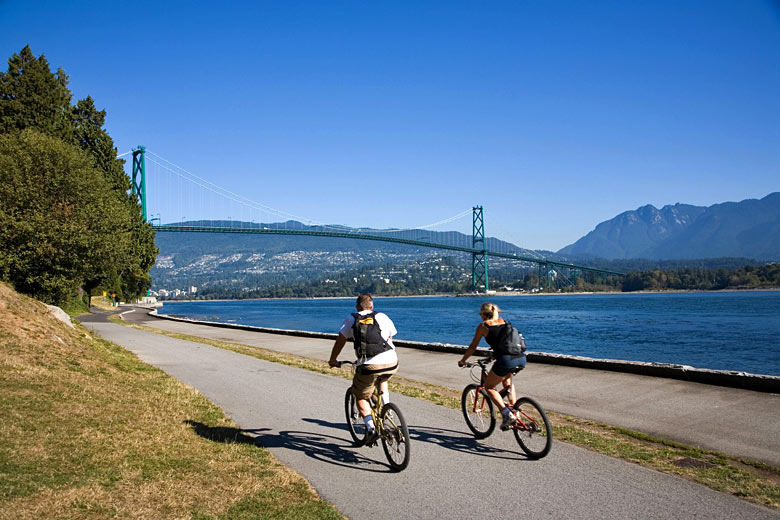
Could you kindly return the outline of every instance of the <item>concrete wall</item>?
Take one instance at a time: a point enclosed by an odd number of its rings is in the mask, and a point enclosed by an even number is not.
[[[640,375],[666,378],[773,393],[780,393],[780,377],[733,371],[703,369],[684,365],[667,364],[592,358],[540,352],[527,352],[527,360],[531,363],[541,363],[629,373]],[[335,340],[337,334],[267,328],[197,320],[185,317],[169,315],[159,315],[155,309],[150,315],[163,319],[195,323],[217,327],[230,328],[276,334],[293,336]],[[395,347],[410,348],[452,353],[464,353],[466,346],[461,345],[394,340]],[[489,355],[489,349],[479,348],[476,355]]]

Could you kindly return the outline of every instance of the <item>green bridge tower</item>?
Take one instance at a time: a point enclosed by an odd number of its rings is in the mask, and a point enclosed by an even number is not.
[[[484,232],[484,227],[483,210],[482,206],[475,206],[473,209],[473,235],[472,248],[481,252],[472,252],[472,291],[478,292],[480,284],[484,284],[485,293],[489,291],[488,271],[487,260],[487,250]]]
[[[138,148],[132,150],[133,161],[132,168],[132,192],[138,199],[141,205],[143,220],[147,222],[146,192],[145,171],[145,146],[139,146]]]

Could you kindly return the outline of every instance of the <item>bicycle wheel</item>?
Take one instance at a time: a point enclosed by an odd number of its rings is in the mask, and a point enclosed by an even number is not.
[[[407,467],[410,459],[410,441],[408,429],[404,418],[399,409],[393,403],[389,403],[383,406],[381,416],[381,440],[384,451],[391,467],[397,471],[401,471]]]
[[[549,453],[552,443],[552,430],[548,418],[540,405],[534,400],[528,397],[521,397],[516,402],[514,408],[518,422],[513,428],[514,434],[520,446],[529,458],[540,459]]]
[[[483,393],[477,393],[479,386],[476,384],[470,384],[463,390],[461,402],[463,414],[467,425],[477,439],[482,439],[488,437],[494,430],[496,423],[496,418],[493,412],[493,402]]]
[[[358,446],[362,446],[365,442],[367,428],[358,408],[356,400],[350,386],[347,390],[345,397],[345,410],[347,423],[350,434],[354,442]]]

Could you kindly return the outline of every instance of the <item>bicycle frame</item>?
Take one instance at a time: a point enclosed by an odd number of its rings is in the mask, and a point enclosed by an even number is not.
[[[374,386],[373,392],[371,396],[368,400],[372,418],[376,429],[380,436],[384,433],[384,421],[382,418],[383,403],[382,396],[379,389],[381,385],[380,386],[378,381]],[[350,364],[353,374],[357,366],[355,363],[348,361],[343,361],[342,364]],[[395,427],[399,426],[393,423],[394,428]]]
[[[481,370],[481,374],[477,393],[482,399],[474,399],[474,407],[473,411],[475,414],[481,412],[484,406],[486,406],[485,401],[489,399],[487,392],[484,386],[484,382],[488,374],[487,365],[490,361],[486,359],[471,364],[471,367],[480,366]],[[512,429],[523,431],[528,431],[538,427],[537,422],[526,414],[523,410],[516,411],[511,407],[515,404],[510,402],[510,411],[518,421],[509,427]],[[510,381],[509,386],[505,385],[499,393],[502,398],[506,397],[510,386],[513,385],[513,375],[520,371],[516,370],[509,374]],[[523,418],[531,423],[530,425],[525,422]]]

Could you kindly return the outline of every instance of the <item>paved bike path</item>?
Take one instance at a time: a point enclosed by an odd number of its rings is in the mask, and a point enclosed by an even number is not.
[[[459,411],[394,394],[393,398],[407,418],[412,438],[412,460],[407,470],[396,474],[389,469],[381,448],[353,448],[344,421],[343,396],[348,383],[343,379],[268,362],[202,344],[175,339],[102,321],[105,317],[94,315],[79,319],[102,336],[136,353],[141,359],[160,368],[199,391],[226,411],[239,425],[288,466],[300,472],[322,496],[350,518],[475,518],[489,516],[622,519],[628,517],[655,518],[779,518],[777,513],[687,481],[562,443],[554,443],[550,456],[539,461],[527,461],[511,434],[498,432],[481,442],[469,435]]]
[[[530,395],[538,400],[546,409],[627,428],[665,439],[761,461],[780,468],[780,395],[648,376],[536,363],[531,363],[516,379],[519,395]],[[124,307],[124,319],[164,330],[207,338],[250,345],[327,361],[333,341],[218,327],[160,319],[148,315],[148,310]],[[399,376],[431,383],[460,391],[470,380],[466,370],[457,368],[458,355],[405,348],[399,350]],[[342,357],[350,354],[346,348]]]

